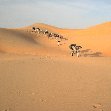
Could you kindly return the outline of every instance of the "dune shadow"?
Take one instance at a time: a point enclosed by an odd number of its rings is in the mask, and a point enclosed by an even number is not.
[[[88,54],[84,54],[85,57],[89,56],[92,57],[102,57],[102,53],[100,52],[97,52],[93,53],[89,54],[91,53]]]
[[[90,49],[84,49],[86,50],[82,50],[81,52],[84,57],[102,57],[102,52],[94,52]]]
[[[92,50],[90,49],[84,49],[86,50],[81,50],[82,53],[86,53]]]
[[[37,41],[30,35],[32,34],[27,34],[22,31],[14,30],[10,30],[11,34],[12,32],[14,36],[15,34],[15,37],[18,37],[27,41],[27,42],[31,42],[35,44],[37,44]]]

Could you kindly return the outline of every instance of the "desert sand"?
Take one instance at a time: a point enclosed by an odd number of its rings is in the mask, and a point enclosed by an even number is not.
[[[111,22],[107,22],[109,23],[105,23],[85,29],[63,29],[48,25],[44,24],[34,24],[30,26],[20,28],[10,29],[4,28],[0,28],[0,111],[111,111],[111,53],[110,48],[111,50]],[[60,46],[57,45],[57,41],[54,39],[50,39],[45,35],[32,32],[32,26],[38,27],[42,29],[46,29],[51,32],[58,33],[64,36],[68,40],[63,40]],[[72,56],[70,55],[70,51],[69,46],[72,42],[82,46],[81,55],[80,57]]]

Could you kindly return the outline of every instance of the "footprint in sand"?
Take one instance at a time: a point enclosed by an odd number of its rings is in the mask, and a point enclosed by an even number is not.
[[[96,104],[94,104],[93,107],[93,111],[103,111],[103,105],[100,103]]]

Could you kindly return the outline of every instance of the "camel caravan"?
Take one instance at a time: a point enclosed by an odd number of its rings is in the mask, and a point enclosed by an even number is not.
[[[62,35],[50,32],[47,30],[43,30],[39,28],[33,27],[32,28],[32,32],[36,32],[35,33],[37,32],[39,34],[43,34],[48,36],[48,38],[54,38],[52,37],[57,38],[68,40],[62,36]]]
[[[47,35],[48,38],[52,38],[56,39],[58,46],[60,46],[60,42],[63,40],[68,40],[62,36],[62,35],[50,32],[47,30],[43,30],[39,28],[33,27],[32,28],[32,32],[36,32],[35,33]]]
[[[47,30],[43,30],[39,28],[33,27],[32,28],[32,32],[36,32],[35,33],[47,35],[48,38],[52,38],[56,39],[58,47],[59,46],[60,46],[61,39],[62,41],[63,39],[66,40],[68,40],[62,36],[62,35],[50,32]],[[75,53],[77,57],[80,57],[80,51],[81,53],[80,49],[83,47],[79,46],[75,45],[77,44],[70,44],[69,47],[71,51],[71,56],[74,56]]]

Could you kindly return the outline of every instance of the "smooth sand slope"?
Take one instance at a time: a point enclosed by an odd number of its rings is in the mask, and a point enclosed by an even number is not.
[[[55,52],[61,52],[61,49],[57,47],[57,45],[55,41],[54,41],[52,41],[48,40],[48,38],[41,35],[40,36],[34,33],[23,31],[25,30],[11,29],[0,29],[0,51],[2,52],[6,52],[18,54],[23,54],[38,55],[42,55],[47,54],[47,55],[51,53],[51,54],[55,53],[53,54],[60,54]],[[54,46],[54,42],[55,42],[55,44]]]
[[[111,60],[110,55],[111,57],[111,50],[110,52],[111,46],[111,22],[106,23],[85,29],[78,30],[74,29],[63,29],[51,26],[44,24],[34,24],[30,26],[21,28],[12,29],[0,28],[0,111],[111,111]],[[46,29],[51,32],[59,33],[69,40],[62,40],[60,46],[57,45],[57,41],[54,39],[50,39],[45,35],[32,32],[32,26],[38,27],[45,30]],[[69,46],[72,42],[82,46],[81,57],[77,58],[76,56],[71,57],[70,53]]]

